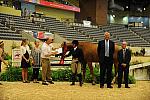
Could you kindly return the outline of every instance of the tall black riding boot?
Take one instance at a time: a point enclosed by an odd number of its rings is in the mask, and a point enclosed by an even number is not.
[[[82,74],[80,74],[82,73],[78,74],[79,80],[79,85],[82,86]]]
[[[75,76],[76,76],[73,72],[72,77],[72,84],[69,85],[75,85]]]

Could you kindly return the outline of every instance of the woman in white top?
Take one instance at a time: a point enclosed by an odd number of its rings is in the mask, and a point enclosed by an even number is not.
[[[31,67],[30,62],[29,58],[30,60],[30,55],[29,57],[30,53],[29,55],[30,51],[27,40],[25,39],[23,39],[21,45],[21,54],[22,58],[21,62],[22,74],[23,83],[29,83],[28,79],[27,81],[28,75],[28,68]]]

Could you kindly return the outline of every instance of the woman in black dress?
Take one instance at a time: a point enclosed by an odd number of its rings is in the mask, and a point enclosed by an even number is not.
[[[21,48],[21,52],[22,58],[21,62],[22,74],[23,83],[29,83],[28,79],[27,81],[28,75],[28,69],[30,66],[30,59],[29,61],[30,57],[30,51],[27,40],[25,38],[23,41],[22,39]]]

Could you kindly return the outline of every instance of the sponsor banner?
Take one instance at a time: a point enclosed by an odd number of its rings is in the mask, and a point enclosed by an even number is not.
[[[37,4],[50,7],[55,8],[66,10],[75,11],[76,12],[80,12],[80,8],[72,6],[61,4],[54,2],[50,2],[43,0],[25,0],[26,2],[37,3]]]
[[[84,27],[91,27],[91,21],[89,21],[83,20],[83,23]]]
[[[21,66],[21,50],[19,49],[12,49],[12,66],[19,67]]]

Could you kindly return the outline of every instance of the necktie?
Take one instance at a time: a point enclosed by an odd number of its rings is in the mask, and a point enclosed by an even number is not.
[[[123,49],[123,59],[125,59],[125,49]]]
[[[109,57],[109,44],[108,43],[110,42],[106,41],[105,48],[105,56],[108,57]]]

